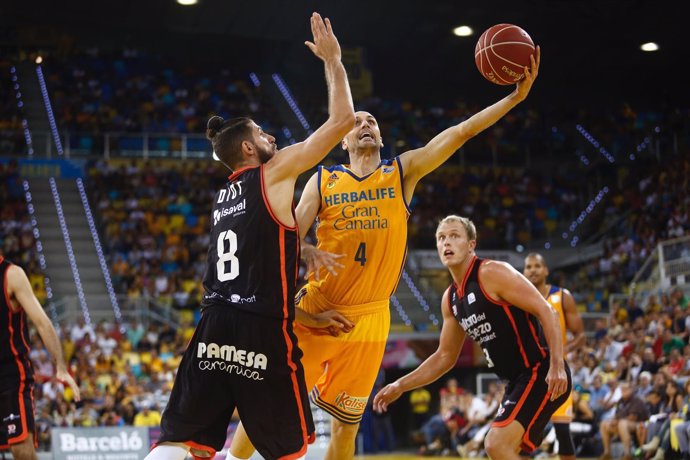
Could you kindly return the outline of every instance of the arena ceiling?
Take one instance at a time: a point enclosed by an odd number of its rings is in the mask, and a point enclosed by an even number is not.
[[[632,0],[579,1],[575,0],[479,0],[200,0],[197,6],[184,7],[171,0],[4,0],[0,17],[0,25],[4,31],[5,42],[23,44],[16,31],[31,28],[44,31],[48,38],[54,29],[71,32],[79,43],[121,44],[152,48],[187,59],[202,55],[231,60],[238,59],[267,71],[279,70],[298,79],[306,72],[318,72],[318,67],[302,43],[309,37],[308,18],[311,11],[318,11],[331,18],[342,46],[362,46],[366,54],[366,63],[373,73],[375,93],[387,97],[474,98],[486,102],[507,91],[483,80],[474,66],[473,51],[479,33],[493,24],[507,22],[522,25],[542,48],[543,61],[537,98],[545,103],[561,100],[565,103],[617,104],[626,101],[650,105],[688,103],[687,76],[681,68],[689,55],[685,32],[689,7],[684,2]],[[471,25],[478,34],[468,38],[454,37],[452,28],[462,24]],[[638,47],[646,41],[656,41],[662,49],[655,53],[643,53]]]

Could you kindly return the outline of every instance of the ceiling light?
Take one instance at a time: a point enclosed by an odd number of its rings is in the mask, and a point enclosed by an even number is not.
[[[40,55],[35,58],[35,62],[38,66],[39,65],[43,62],[42,55],[41,57]]]
[[[453,30],[454,35],[462,37],[470,36],[473,34],[473,30],[471,27],[463,25],[455,28]]]
[[[198,0],[177,0],[177,3],[181,5],[188,6],[194,5],[198,3]]]
[[[657,43],[653,42],[648,42],[641,45],[640,48],[642,51],[651,52],[659,50],[659,47]]]

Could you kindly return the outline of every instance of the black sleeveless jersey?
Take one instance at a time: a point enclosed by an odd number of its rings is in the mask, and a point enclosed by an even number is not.
[[[484,260],[475,256],[461,285],[454,283],[449,287],[449,302],[452,313],[466,333],[482,347],[489,366],[500,378],[510,380],[543,360],[549,352],[537,318],[525,311],[507,303],[499,303],[489,298],[484,292],[480,283],[478,271]]]
[[[299,266],[299,236],[297,227],[287,227],[281,224],[273,214],[266,199],[263,180],[263,166],[238,170],[229,177],[229,183],[215,195],[212,218],[211,240],[207,260],[207,268],[203,283],[205,290],[202,306],[220,305],[243,310],[263,316],[278,318],[294,318],[294,299]]]
[[[20,382],[33,382],[33,371],[29,357],[29,337],[27,320],[25,312],[21,308],[13,313],[9,300],[9,291],[7,283],[7,271],[12,264],[0,255],[0,280],[2,280],[3,293],[0,297],[0,383],[0,387],[4,388],[15,385]]]

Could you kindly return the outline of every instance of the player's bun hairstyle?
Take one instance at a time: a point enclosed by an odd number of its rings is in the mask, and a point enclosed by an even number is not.
[[[225,120],[219,116],[212,116],[207,123],[206,137],[210,140],[214,151],[219,160],[231,169],[236,169],[235,166],[241,163],[243,158],[241,147],[243,141],[252,139],[251,119],[245,117],[241,117]]]
[[[225,122],[223,118],[219,116],[213,116],[208,120],[206,134],[207,140],[208,138],[211,142],[217,134],[222,128]]]

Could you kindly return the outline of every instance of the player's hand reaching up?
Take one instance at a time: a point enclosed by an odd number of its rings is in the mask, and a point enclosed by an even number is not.
[[[525,67],[525,76],[517,83],[516,92],[520,100],[524,100],[530,91],[533,84],[537,77],[540,64],[540,47],[536,46],[536,58],[534,54],[530,58],[531,64],[530,68]]]
[[[307,265],[305,279],[307,279],[313,274],[315,280],[320,281],[320,272],[323,267],[334,276],[338,275],[334,268],[343,268],[345,266],[336,261],[344,255],[340,254],[336,254],[320,250],[308,243],[304,243],[301,249],[302,253],[302,257]]]
[[[341,50],[338,41],[333,32],[329,18],[322,19],[319,13],[314,12],[310,19],[313,38],[313,42],[305,41],[305,45],[307,45],[314,54],[325,62],[332,60],[340,61],[341,57]]]

